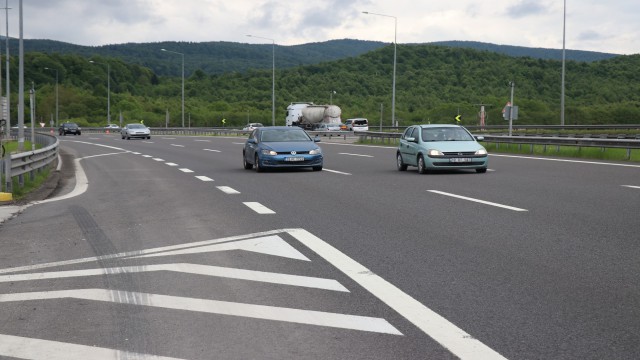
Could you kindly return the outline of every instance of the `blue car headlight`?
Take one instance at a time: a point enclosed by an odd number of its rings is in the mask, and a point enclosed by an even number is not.
[[[322,153],[321,149],[319,148],[311,150],[309,152],[310,155],[318,155]]]
[[[277,155],[277,152],[272,150],[266,149],[262,149],[261,152],[262,155],[273,156]]]

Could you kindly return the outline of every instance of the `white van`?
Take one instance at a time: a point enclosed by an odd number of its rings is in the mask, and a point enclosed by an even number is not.
[[[356,132],[361,131],[367,131],[369,130],[368,121],[366,118],[354,118],[350,119],[347,119],[345,122],[346,127],[347,125],[347,130]]]

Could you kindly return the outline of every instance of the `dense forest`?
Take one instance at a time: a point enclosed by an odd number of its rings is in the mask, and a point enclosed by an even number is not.
[[[519,106],[519,124],[559,124],[561,81],[561,61],[510,56],[484,50],[432,45],[397,45],[396,118],[401,125],[431,122],[452,122],[455,114],[462,114],[463,124],[477,125],[479,104],[486,104],[489,124],[504,124],[501,112],[510,95],[509,81],[515,81],[515,104]],[[58,76],[59,121],[73,120],[84,126],[104,126],[107,121],[107,84],[110,88],[111,121],[117,123],[121,114],[125,122],[144,120],[149,126],[165,126],[166,114],[170,114],[169,126],[179,126],[181,121],[181,77],[166,71],[161,72],[120,57],[39,52],[27,52],[25,58],[25,89],[34,84],[36,91],[36,120],[47,123],[55,114],[55,85]],[[321,104],[332,102],[343,109],[343,118],[367,116],[375,126],[382,119],[384,125],[390,125],[392,80],[393,46],[387,45],[359,55],[319,63],[285,67],[280,66],[281,58],[276,54],[275,88],[277,124],[283,124],[286,106],[291,102],[310,101]],[[566,61],[566,77],[565,118],[567,124],[640,123],[640,55],[612,57],[597,61]],[[226,119],[226,126],[236,127],[249,122],[271,123],[272,68],[249,68],[245,71],[208,72],[201,68],[188,72],[185,87],[185,116],[192,126],[221,126],[221,120]],[[18,58],[11,55],[12,109],[17,105]],[[271,62],[271,45],[263,45],[263,51],[251,55]],[[166,63],[180,66],[179,55],[164,54]],[[15,125],[18,111],[12,110],[11,122]],[[27,104],[25,122],[30,118]],[[109,79],[107,83],[107,62],[109,66]]]

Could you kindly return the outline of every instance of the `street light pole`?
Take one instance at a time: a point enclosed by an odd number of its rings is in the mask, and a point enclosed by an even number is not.
[[[101,63],[90,60],[89,62],[91,63],[103,65],[107,65],[107,82],[108,86],[107,95],[108,100],[107,109],[107,124],[111,124],[110,119],[110,65],[107,61],[107,63]]]
[[[161,49],[161,51],[177,54],[181,55],[182,59],[182,86],[181,84],[182,92],[182,102],[181,106],[182,116],[182,126],[184,129],[185,123],[185,78],[184,67],[185,69],[184,53],[177,52],[164,49]]]
[[[393,18],[394,20],[394,54],[393,69],[392,92],[392,107],[391,111],[392,115],[392,126],[395,126],[396,123],[395,118],[395,105],[396,83],[396,75],[397,53],[397,17],[395,16],[369,12],[363,11],[364,14],[374,15]]]
[[[9,40],[9,25],[8,10],[10,9],[8,6],[8,0],[6,0],[5,3],[6,27],[6,34],[5,38],[6,46],[6,68],[5,66],[6,88],[6,134],[7,140],[10,135],[10,71]]]
[[[263,37],[252,35],[246,35],[249,37],[253,37],[272,41],[272,126],[275,126],[275,40],[270,38]]]
[[[563,28],[563,39],[562,62],[562,68],[561,83],[562,81],[561,90],[561,126],[565,126],[565,49],[566,27],[566,0],[564,0]]]
[[[59,125],[59,103],[58,84],[58,80],[59,82],[58,75],[58,69],[56,69],[45,67],[45,69],[50,70],[54,70],[56,73],[56,84],[55,88],[56,104],[56,117],[55,115],[56,123],[56,127],[60,126]]]

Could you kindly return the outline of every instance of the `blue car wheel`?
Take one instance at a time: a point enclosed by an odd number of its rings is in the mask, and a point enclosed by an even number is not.
[[[254,164],[256,171],[257,172],[263,172],[264,169],[260,165],[260,161],[258,156],[256,153],[255,157]]]

